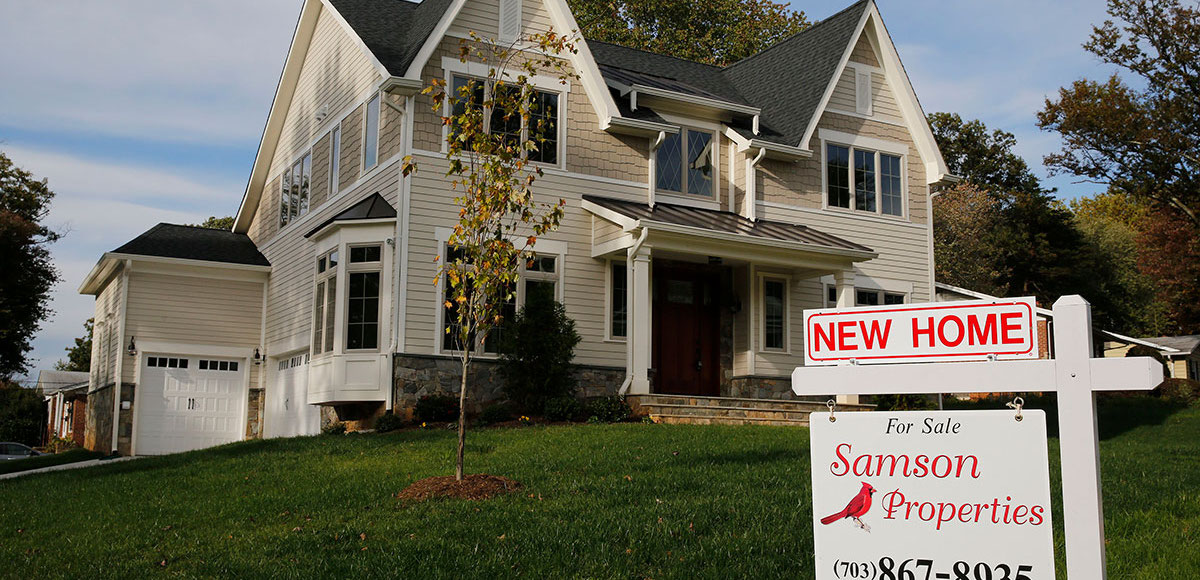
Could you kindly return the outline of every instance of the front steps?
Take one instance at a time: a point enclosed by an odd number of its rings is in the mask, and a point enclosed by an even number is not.
[[[806,401],[688,396],[680,395],[630,395],[625,398],[637,415],[648,416],[656,422],[673,424],[807,426],[809,414],[815,411],[827,411],[826,403]],[[871,410],[874,405],[838,405],[837,412],[847,412]]]

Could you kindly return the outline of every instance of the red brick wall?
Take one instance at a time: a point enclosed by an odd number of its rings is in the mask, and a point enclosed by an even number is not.
[[[71,437],[74,442],[81,447],[84,446],[86,426],[86,412],[87,398],[85,396],[76,399],[70,403],[72,406],[72,432]]]

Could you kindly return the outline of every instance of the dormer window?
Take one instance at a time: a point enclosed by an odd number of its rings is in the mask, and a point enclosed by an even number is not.
[[[656,183],[658,191],[680,193],[708,197],[713,196],[714,158],[714,146],[715,136],[712,131],[681,128],[679,133],[667,136],[656,152]]]

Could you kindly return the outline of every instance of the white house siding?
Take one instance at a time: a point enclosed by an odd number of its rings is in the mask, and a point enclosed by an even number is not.
[[[472,30],[485,39],[498,38],[499,0],[468,0],[449,29],[451,34],[465,35]],[[541,33],[551,29],[550,18],[541,0],[520,0],[522,5],[523,21],[522,34]]]
[[[850,61],[877,67],[880,66],[879,61],[868,38],[869,30],[864,30],[864,34],[861,35],[853,48],[849,59]]]
[[[109,281],[96,298],[94,314],[94,358],[90,373],[90,389],[96,389],[114,381],[116,360],[119,349],[118,344],[120,327],[119,312],[122,284],[121,268],[117,268]]]
[[[872,113],[871,118],[890,123],[903,123],[903,118],[892,89],[885,75],[877,71],[872,71]],[[856,71],[851,67],[846,67],[843,71],[836,84],[828,105],[828,110],[856,114],[857,109],[856,96]]]
[[[136,268],[130,273],[125,335],[133,337],[141,344],[158,342],[252,349],[259,345],[262,314],[262,282],[214,278],[201,271],[186,275],[140,272]],[[134,382],[139,359],[125,354],[122,373],[124,382]]]
[[[644,199],[645,192],[642,186],[616,184],[553,172],[545,175],[534,184],[537,200],[544,203],[566,199],[566,213],[558,232],[539,238],[543,241],[565,242],[568,247],[562,270],[563,302],[568,314],[575,322],[583,341],[576,349],[576,362],[585,365],[621,366],[625,364],[625,344],[605,341],[605,261],[591,258],[592,232],[591,214],[580,208],[581,195],[592,194],[627,199]],[[420,153],[416,160],[421,169],[413,176],[409,239],[408,301],[405,352],[412,354],[435,354],[441,336],[437,324],[441,300],[435,282],[438,264],[433,261],[441,252],[436,229],[453,227],[457,213],[449,180],[444,175],[445,159]]]
[[[322,6],[308,53],[305,57],[294,94],[285,119],[277,148],[273,153],[268,179],[273,179],[318,137],[322,134],[349,109],[357,105],[381,78],[371,59],[358,41],[347,32],[326,7]],[[343,132],[343,145],[361,140],[361,130],[352,134]],[[324,106],[328,106],[328,115],[318,122],[315,114]]]
[[[399,211],[397,200],[399,165],[396,159],[384,160],[359,186],[345,192],[290,224],[274,239],[260,246],[260,250],[272,265],[272,272],[268,286],[267,301],[266,340],[271,355],[280,355],[307,346],[311,328],[313,283],[315,274],[315,254],[311,241],[303,236],[325,221],[371,194],[379,193]]]

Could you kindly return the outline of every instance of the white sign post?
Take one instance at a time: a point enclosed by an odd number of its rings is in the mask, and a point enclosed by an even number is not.
[[[1056,392],[1058,399],[1067,573],[1074,580],[1106,579],[1102,502],[1101,498],[1095,393],[1102,391],[1151,390],[1163,381],[1162,365],[1149,357],[1121,358],[1092,358],[1093,346],[1090,305],[1080,296],[1063,296],[1053,305],[1055,359],[901,364],[843,364],[839,366],[809,366],[796,368],[792,375],[793,391],[800,396],[827,395],[1004,392]]]

